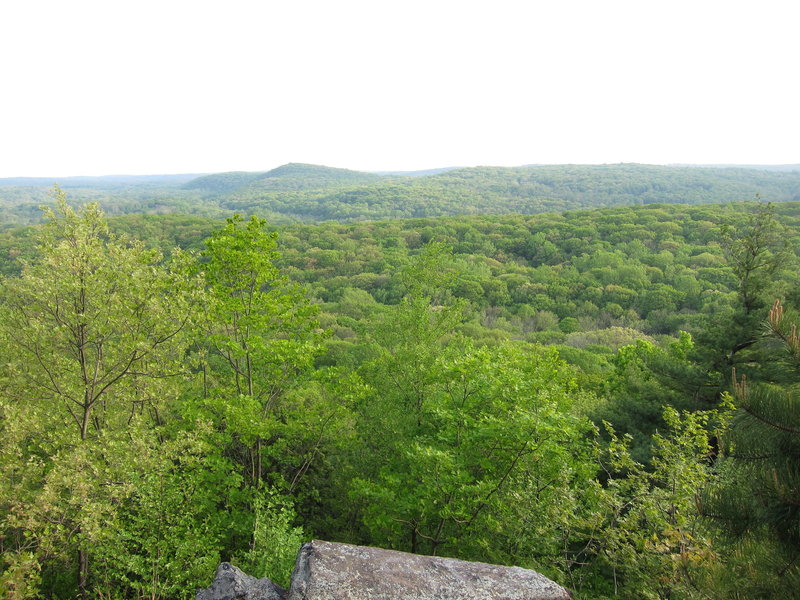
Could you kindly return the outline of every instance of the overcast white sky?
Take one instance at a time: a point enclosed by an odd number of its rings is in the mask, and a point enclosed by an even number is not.
[[[444,0],[260,0],[2,0],[0,10],[0,176],[46,176],[204,172],[271,169],[289,161],[365,170],[407,170],[459,165],[517,165],[535,163],[800,163],[799,2],[793,1],[639,0],[456,1]]]

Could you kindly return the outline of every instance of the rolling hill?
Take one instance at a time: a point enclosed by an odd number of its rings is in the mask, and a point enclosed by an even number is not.
[[[291,162],[268,172],[231,172],[196,176],[117,176],[105,178],[68,178],[58,183],[69,189],[69,197],[76,202],[99,201],[109,215],[140,213],[152,214],[177,213],[219,217],[234,213],[255,214],[279,223],[333,221],[346,222],[394,218],[415,218],[477,214],[528,214],[588,208],[662,203],[683,204],[723,203],[756,199],[774,202],[800,200],[800,171],[784,166],[751,168],[733,167],[664,166],[633,164],[595,165],[534,165],[522,167],[478,167],[430,170],[426,173],[371,173]],[[47,188],[54,183],[50,178],[0,180],[0,223],[28,223],[38,219],[38,206],[47,201]]]

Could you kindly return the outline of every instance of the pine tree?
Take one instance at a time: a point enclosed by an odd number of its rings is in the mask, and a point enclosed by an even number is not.
[[[728,432],[721,438],[720,485],[706,494],[702,507],[703,513],[723,523],[735,541],[732,559],[749,563],[760,588],[770,579],[777,588],[790,588],[800,582],[800,340],[796,323],[790,322],[780,301],[776,301],[770,311],[763,343],[770,350],[775,366],[780,366],[772,380],[752,383],[744,376],[733,375],[733,390],[737,408]],[[748,552],[753,558],[744,558],[741,549],[761,545],[759,552]]]

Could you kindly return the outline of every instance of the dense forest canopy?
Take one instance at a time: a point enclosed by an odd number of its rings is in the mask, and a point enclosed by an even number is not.
[[[456,169],[416,178],[289,165],[264,174],[232,173],[182,181],[163,196],[134,187],[110,200],[109,217],[90,199],[102,199],[102,189],[59,191],[42,225],[8,226],[0,234],[0,478],[0,589],[7,598],[191,598],[221,560],[233,560],[251,573],[285,583],[300,540],[314,537],[535,568],[573,590],[576,598],[790,598],[800,586],[798,352],[800,209],[796,172],[630,166]],[[238,203],[261,215],[274,212],[294,221],[325,219],[359,222],[277,223],[229,215]],[[364,220],[372,216],[414,216],[425,218]]]

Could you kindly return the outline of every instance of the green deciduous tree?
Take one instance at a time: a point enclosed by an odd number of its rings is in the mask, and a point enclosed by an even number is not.
[[[276,407],[286,390],[295,384],[297,374],[309,369],[318,350],[321,336],[314,318],[317,310],[307,299],[300,287],[287,281],[274,264],[277,257],[275,235],[267,230],[265,221],[254,217],[245,222],[237,215],[209,238],[201,267],[209,287],[207,331],[201,353],[205,394],[210,400],[215,414],[225,425],[229,433],[241,441],[238,460],[245,468],[250,482],[257,484],[264,475],[265,441],[280,435]]]
[[[139,242],[111,237],[99,208],[91,204],[78,213],[68,206],[62,193],[57,191],[57,212],[47,211],[40,246],[42,258],[25,266],[22,276],[4,281],[2,323],[9,376],[19,392],[23,387],[28,401],[40,400],[59,410],[72,424],[72,434],[83,440],[109,426],[116,427],[127,420],[132,412],[153,411],[154,418],[164,397],[164,383],[181,373],[188,321],[192,318],[196,288],[177,257],[173,269],[159,265],[162,257]]]
[[[178,391],[189,327],[201,289],[187,272],[185,256],[177,254],[170,266],[162,264],[160,254],[145,249],[141,243],[110,235],[99,207],[91,204],[76,212],[67,204],[64,194],[56,188],[56,209],[46,211],[47,222],[40,233],[40,258],[25,264],[21,276],[3,280],[0,325],[3,386],[0,425],[3,437],[1,466],[6,482],[0,495],[7,531],[17,548],[33,550],[41,560],[56,556],[77,573],[75,585],[81,594],[88,595],[91,552],[128,490],[117,478],[127,459],[119,446],[142,425],[157,426]]]
[[[230,476],[238,479],[239,497],[230,510],[240,515],[249,528],[233,530],[223,545],[229,553],[257,574],[285,582],[303,530],[295,526],[297,515],[293,507],[314,494],[303,481],[324,455],[329,439],[339,424],[342,405],[335,386],[327,386],[324,372],[312,373],[314,360],[325,336],[315,319],[319,309],[310,303],[302,287],[287,280],[277,267],[276,233],[268,231],[266,221],[253,217],[246,221],[235,215],[209,237],[198,267],[207,285],[206,318],[196,348],[203,390],[184,404],[184,416],[190,424],[194,420],[213,422],[216,432],[215,445],[223,458],[232,462]]]
[[[570,414],[574,382],[554,351],[506,346],[493,349],[477,348],[464,340],[442,349],[427,372],[433,376],[418,407],[411,409],[391,403],[391,391],[377,381],[369,381],[375,389],[365,412],[371,416],[364,442],[381,460],[356,480],[354,493],[365,505],[364,516],[375,543],[387,543],[396,548],[424,553],[455,552],[464,558],[518,560],[534,545],[552,552],[553,537],[512,541],[516,551],[508,551],[514,535],[504,541],[509,530],[520,531],[526,526],[541,526],[561,508],[567,510],[571,486],[580,489],[593,474],[594,466],[588,466],[590,422]],[[522,503],[525,507],[516,513],[508,503]]]
[[[608,573],[613,585],[610,596],[634,599],[709,598],[698,586],[701,579],[719,563],[710,531],[696,507],[699,490],[714,478],[710,460],[713,450],[709,438],[709,429],[719,426],[726,418],[716,413],[679,412],[671,408],[665,408],[663,418],[665,427],[653,436],[654,447],[650,470],[632,459],[628,449],[628,441],[617,436],[610,425],[606,424],[611,440],[605,452],[604,463],[609,478],[598,504],[598,512],[603,515],[603,524],[598,526],[588,544],[596,558],[592,566]]]

